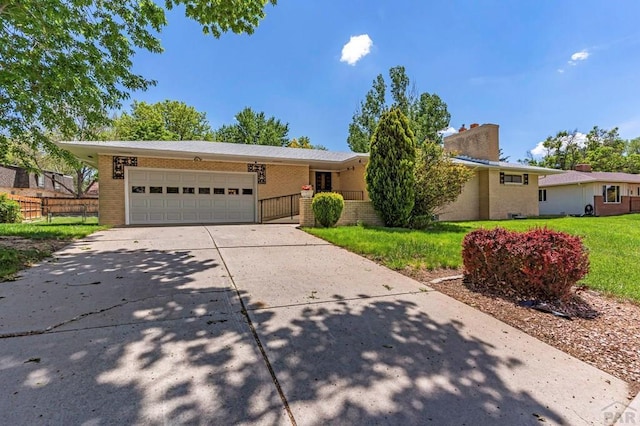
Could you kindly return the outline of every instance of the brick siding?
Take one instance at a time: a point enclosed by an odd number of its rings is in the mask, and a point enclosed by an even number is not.
[[[345,205],[342,213],[337,225],[342,226],[356,225],[360,222],[366,225],[375,226],[383,226],[383,223],[378,214],[374,209],[371,201],[345,200]],[[300,198],[300,225],[304,227],[315,227],[316,223],[312,208],[312,198]]]

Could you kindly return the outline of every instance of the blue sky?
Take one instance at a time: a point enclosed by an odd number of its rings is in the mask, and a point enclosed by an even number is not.
[[[290,124],[290,137],[309,136],[312,142],[339,151],[349,151],[346,141],[351,117],[377,75],[396,65],[404,65],[419,92],[437,93],[448,105],[453,129],[476,122],[500,124],[500,145],[511,162],[522,158],[541,141],[560,130],[589,131],[595,124],[603,128],[619,127],[622,138],[640,137],[640,3],[636,0],[598,1],[584,0],[458,1],[360,0],[279,0],[277,7],[267,6],[267,15],[252,36],[227,34],[218,39],[203,35],[197,24],[183,17],[181,9],[168,13],[169,24],[160,36],[166,52],[159,54],[139,53],[134,59],[134,70],[159,82],[146,92],[134,93],[131,99],[152,102],[168,99],[182,101],[204,112],[214,128],[233,122],[233,116],[247,105]],[[343,47],[355,36],[366,36],[372,41],[369,49],[351,49],[351,62],[341,61]]]

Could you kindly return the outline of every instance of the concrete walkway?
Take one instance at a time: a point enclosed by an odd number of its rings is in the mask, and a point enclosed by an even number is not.
[[[306,234],[289,225],[118,228],[97,233],[58,252],[53,259],[24,272],[19,280],[0,285],[0,423],[13,425],[56,424],[310,424],[532,424],[609,424],[628,405],[625,383],[469,307],[376,264]]]

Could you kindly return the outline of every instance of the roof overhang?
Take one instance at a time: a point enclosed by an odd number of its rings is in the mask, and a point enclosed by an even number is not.
[[[463,157],[453,157],[453,161],[458,164],[464,165],[476,169],[495,170],[525,173],[541,175],[549,175],[566,173],[562,170],[561,170],[511,163],[480,160],[471,159]]]
[[[315,152],[310,156],[301,155],[289,157],[285,155],[269,155],[257,149],[255,153],[248,152],[238,153],[210,152],[194,149],[163,149],[155,147],[136,146],[132,143],[125,146],[111,144],[107,142],[57,142],[58,146],[69,151],[82,161],[97,168],[99,155],[114,156],[135,156],[157,158],[234,162],[303,165],[307,165],[311,168],[333,170],[340,170],[355,163],[366,164],[369,158],[369,154],[355,153],[340,153],[340,158],[316,158],[325,156],[325,151],[319,153],[315,150],[310,150],[299,148],[287,148],[290,150]],[[339,153],[327,152],[326,157]],[[206,142],[211,145],[218,142]],[[307,154],[297,152],[295,154]]]

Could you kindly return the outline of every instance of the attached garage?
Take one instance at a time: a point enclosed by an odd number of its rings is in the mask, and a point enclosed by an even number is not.
[[[100,178],[99,207],[99,223],[112,226],[156,224],[214,224],[257,223],[295,214],[302,186],[317,183],[317,175],[322,177],[320,190],[342,191],[347,194],[360,194],[360,198],[367,199],[364,175],[369,154],[345,153],[274,146],[201,141],[83,141],[79,142],[59,142],[59,146],[70,151],[85,163],[97,168]]]
[[[257,221],[257,204],[256,173],[196,171],[128,168],[125,179],[126,195],[126,224],[136,225],[145,224],[231,223],[252,223]]]

